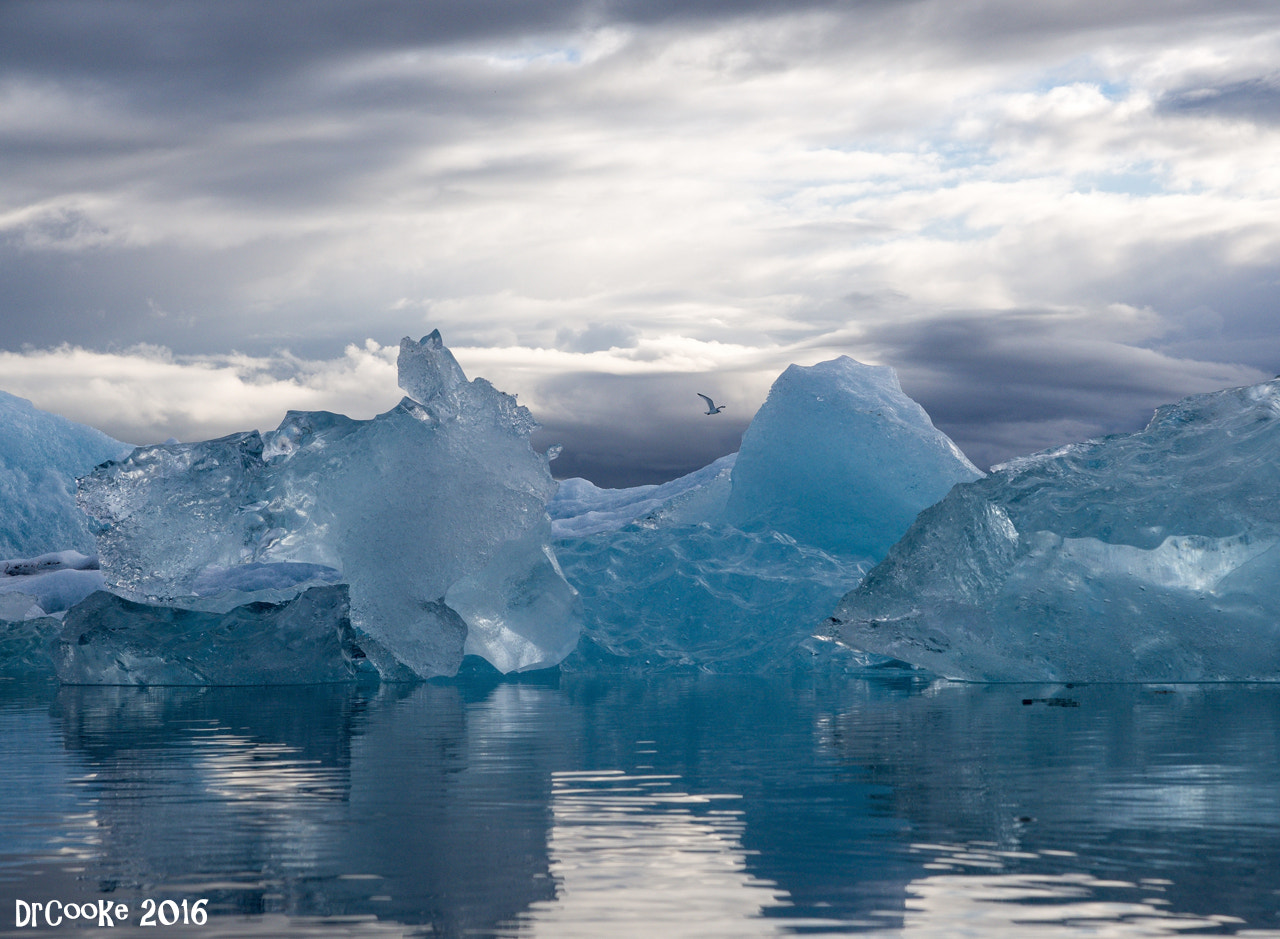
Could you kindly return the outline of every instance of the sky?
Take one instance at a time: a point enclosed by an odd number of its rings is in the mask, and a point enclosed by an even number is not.
[[[288,409],[327,409],[367,418],[398,402],[394,363],[398,340],[439,329],[465,370],[517,395],[542,423],[536,445],[563,444],[553,472],[617,486],[668,480],[730,452],[781,370],[843,355],[896,368],[903,386],[979,466],[1099,434],[1139,430],[1155,407],[1189,394],[1266,380],[1280,372],[1280,7],[1271,0],[681,0],[343,0],[112,0],[5,0],[0,5],[0,388],[133,443],[201,439],[278,423]],[[727,407],[707,418],[698,391]]]

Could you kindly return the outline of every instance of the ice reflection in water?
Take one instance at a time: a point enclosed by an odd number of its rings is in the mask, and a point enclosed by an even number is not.
[[[870,680],[782,678],[594,679],[564,676],[526,683],[470,682],[361,689],[64,689],[0,685],[0,935],[13,933],[14,898],[120,899],[209,896],[213,918],[198,936],[707,936],[819,935],[1049,937],[1209,934],[1280,936],[1280,687],[1092,687],[1088,688],[929,685],[904,677]]]

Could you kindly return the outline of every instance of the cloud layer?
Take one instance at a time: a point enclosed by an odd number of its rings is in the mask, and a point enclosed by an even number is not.
[[[7,158],[0,203],[0,386],[131,440],[194,436],[274,423],[287,407],[324,407],[367,416],[397,400],[387,345],[439,326],[467,369],[517,393],[567,445],[560,472],[583,471],[608,484],[661,479],[726,452],[784,365],[843,354],[899,368],[905,386],[980,464],[1093,433],[1135,428],[1156,404],[1199,390],[1272,377],[1280,357],[1274,322],[1280,259],[1280,14],[1271,3],[960,2],[438,3],[47,3],[7,5],[0,35],[0,146]],[[695,391],[729,401],[725,422],[701,421]]]

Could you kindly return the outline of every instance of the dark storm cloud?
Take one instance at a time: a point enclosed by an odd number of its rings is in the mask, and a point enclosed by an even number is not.
[[[882,327],[864,338],[897,368],[904,390],[926,408],[936,425],[952,436],[971,459],[984,468],[1041,447],[1054,446],[1104,434],[1136,431],[1146,424],[1155,408],[1194,393],[1265,380],[1270,375],[1245,366],[1183,359],[1106,338],[1104,329],[1082,329],[1079,320],[1033,311],[987,312],[936,318],[926,328]]]
[[[291,331],[281,320],[263,321],[228,296],[226,284],[245,277],[264,277],[291,259],[276,246],[246,245],[215,252],[165,244],[140,248],[110,245],[77,251],[23,248],[0,244],[0,283],[4,283],[6,337],[0,337],[0,348],[16,349],[23,345],[47,347],[70,341],[93,348],[112,349],[143,341],[161,344],[179,352],[265,348],[289,346],[302,353],[310,351],[304,330]],[[75,222],[64,222],[57,234],[81,233]],[[341,350],[342,344],[326,343],[319,346],[326,354]]]
[[[639,338],[639,331],[629,325],[623,324],[592,322],[581,328],[563,327],[556,331],[556,347],[564,351],[583,353],[606,351],[615,348],[633,348]]]
[[[265,5],[257,0],[158,2],[151,0],[12,0],[0,12],[0,55],[6,70],[110,81],[128,77],[179,78],[180,86],[153,85],[150,90],[159,99],[176,95],[183,85],[200,84],[210,96],[241,94],[256,84],[333,55],[382,52],[496,39],[513,39],[548,32],[610,23],[651,24],[673,21],[775,14],[831,5],[828,0],[708,0],[605,2],[601,0],[470,0],[464,3],[447,0],[275,0]],[[889,5],[896,0],[867,0],[837,5],[846,10]]]
[[[204,0],[11,0],[0,6],[0,59],[5,73],[81,80],[97,85],[128,84],[155,104],[168,100],[176,107],[199,105],[189,94],[251,108],[246,92],[333,57],[487,41],[521,39],[552,32],[617,24],[643,27],[781,16],[822,9],[839,17],[850,36],[870,31],[875,16],[891,16],[902,32],[965,46],[981,40],[986,55],[1007,42],[1022,43],[1033,37],[1053,38],[1079,31],[1123,28],[1143,23],[1171,26],[1222,15],[1221,4],[1208,0],[1153,3],[1088,0],[1071,4],[985,3],[936,3],[925,0],[541,0],[535,3],[520,0],[365,0],[359,4],[340,0],[222,0],[213,4]],[[1233,17],[1272,12],[1267,0],[1232,3]]]
[[[1166,113],[1196,116],[1203,115],[1216,116],[1272,124],[1280,124],[1280,74],[1273,73],[1265,76],[1215,85],[1198,87],[1172,92],[1164,96],[1159,103],[1160,109]]]

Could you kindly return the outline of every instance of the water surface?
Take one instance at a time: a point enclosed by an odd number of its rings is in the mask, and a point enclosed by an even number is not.
[[[115,936],[753,936],[858,934],[911,937],[1280,935],[1280,687],[1235,685],[1053,686],[933,684],[892,672],[875,679],[668,677],[645,680],[564,675],[508,684],[480,678],[449,684],[254,689],[96,688],[0,684],[0,935],[90,935],[82,922],[17,930],[15,901],[125,902],[133,913]],[[139,928],[141,903],[207,899],[207,924]]]

